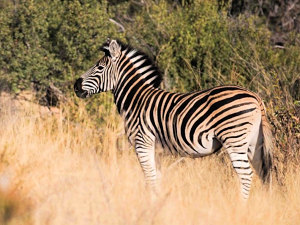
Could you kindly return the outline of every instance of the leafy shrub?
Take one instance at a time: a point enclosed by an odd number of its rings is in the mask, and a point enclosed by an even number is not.
[[[263,72],[270,72],[286,70],[289,82],[293,82],[300,71],[296,65],[299,60],[299,46],[286,46],[286,50],[272,48],[270,41],[271,33],[264,24],[262,19],[255,16],[245,16],[241,15],[237,18],[228,18],[227,7],[220,8],[218,1],[189,1],[188,6],[184,7],[164,1],[151,2],[147,1],[146,7],[136,10],[133,16],[135,20],[133,26],[131,22],[127,23],[127,37],[132,44],[143,49],[153,56],[164,75],[165,85],[170,90],[190,91],[223,84],[236,84],[250,88],[256,91],[258,81],[265,87],[265,82],[263,78]]]
[[[10,1],[6,1],[7,4],[3,4],[0,14],[1,27],[0,36],[0,64],[2,72],[14,91],[29,88],[33,83],[39,87],[44,87],[50,82],[60,83],[62,88],[68,80],[74,80],[74,74],[86,69],[92,61],[97,59],[99,53],[98,48],[107,37],[114,36],[116,32],[116,26],[109,22],[110,14],[106,12],[107,6],[106,1],[99,2],[95,0],[76,1],[63,1],[59,0],[49,1],[37,1],[22,0],[14,4]]]

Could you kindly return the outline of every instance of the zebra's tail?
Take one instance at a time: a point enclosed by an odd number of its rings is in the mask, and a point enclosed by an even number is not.
[[[260,174],[259,174],[263,182],[263,183],[268,184],[271,182],[271,173],[273,162],[272,150],[273,148],[273,137],[270,125],[268,121],[265,112],[265,108],[263,104],[262,115],[262,124],[263,144],[263,149],[261,157],[262,161],[261,169]]]

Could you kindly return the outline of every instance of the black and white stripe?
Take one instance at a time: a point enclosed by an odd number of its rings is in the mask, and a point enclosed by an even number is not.
[[[159,88],[161,78],[156,68],[146,55],[113,39],[104,44],[102,49],[106,55],[77,80],[74,86],[75,93],[82,98],[104,91],[113,91],[115,103],[119,112],[125,120],[125,127],[129,140],[134,146],[147,181],[157,191],[157,174],[155,158],[155,144],[159,143],[168,151],[173,154],[177,154],[182,156],[197,157],[209,155],[217,151],[222,147],[226,149],[230,157],[232,164],[240,179],[242,197],[248,198],[253,173],[252,166],[264,182],[268,182],[270,178],[270,170],[272,163],[271,147],[272,141],[272,135],[266,117],[262,100],[255,94],[243,88],[235,86],[221,86],[202,91],[190,93],[170,93]]]

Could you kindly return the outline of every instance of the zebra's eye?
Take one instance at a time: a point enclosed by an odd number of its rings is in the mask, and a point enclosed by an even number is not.
[[[99,67],[98,65],[98,68],[99,70],[103,70],[104,68],[104,67],[100,65]]]

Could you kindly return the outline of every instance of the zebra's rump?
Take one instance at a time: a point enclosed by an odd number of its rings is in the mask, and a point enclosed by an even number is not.
[[[247,133],[249,133],[254,122],[261,119],[260,99],[256,94],[236,86],[220,86],[205,91],[182,94],[176,94],[163,91],[155,92],[151,95],[152,101],[148,100],[145,106],[145,110],[149,115],[143,118],[149,118],[146,122],[162,146],[168,149],[173,153],[177,153],[181,155],[188,155],[195,157],[211,154],[219,149],[223,143],[235,137],[235,140],[242,140],[247,137]]]

